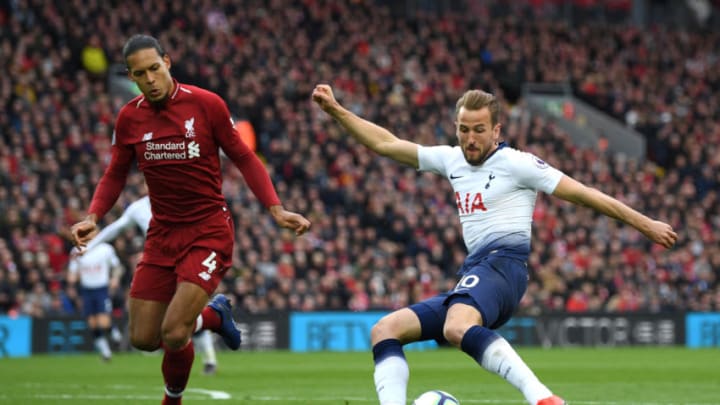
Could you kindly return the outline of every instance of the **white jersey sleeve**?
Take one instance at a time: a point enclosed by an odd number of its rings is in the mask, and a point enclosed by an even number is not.
[[[113,247],[106,243],[102,243],[95,248],[80,256],[74,256],[70,262],[68,268],[71,273],[79,273],[80,284],[85,288],[96,288],[108,286],[112,269],[122,265]]]
[[[551,166],[536,156],[528,152],[516,151],[516,158],[509,160],[509,166],[518,184],[522,186],[548,194],[552,194],[557,186],[563,175],[561,171]]]
[[[445,145],[440,146],[418,146],[418,154],[419,170],[433,172],[447,177],[447,168],[445,163],[448,159],[448,156],[452,156],[454,151],[452,147]]]
[[[86,250],[90,250],[102,243],[112,242],[121,232],[132,226],[137,226],[142,230],[144,235],[146,235],[152,215],[149,197],[145,196],[129,205],[123,213],[121,217],[101,230],[87,245]]]

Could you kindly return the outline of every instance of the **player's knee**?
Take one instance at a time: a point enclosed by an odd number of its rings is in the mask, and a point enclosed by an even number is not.
[[[463,324],[446,322],[443,328],[443,335],[446,340],[452,345],[456,347],[460,347],[463,337],[465,333],[469,327]]]
[[[386,316],[381,319],[372,327],[371,332],[371,341],[373,345],[385,339],[398,338],[397,329],[398,328],[395,322],[392,317]]]
[[[178,349],[184,346],[187,342],[190,336],[188,330],[183,327],[176,326],[174,327],[163,327],[162,332],[162,341],[164,346],[170,349]]]
[[[135,348],[139,350],[146,351],[153,351],[159,348],[160,344],[160,338],[152,338],[148,336],[135,333],[130,333],[129,340],[131,345]]]

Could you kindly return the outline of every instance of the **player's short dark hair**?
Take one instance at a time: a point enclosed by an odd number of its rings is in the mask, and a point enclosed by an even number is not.
[[[480,90],[468,90],[459,98],[456,104],[455,116],[456,118],[461,107],[465,107],[466,110],[479,110],[486,107],[489,109],[491,121],[491,125],[496,125],[499,121],[500,106],[497,99],[493,94]]]
[[[136,34],[127,40],[123,47],[123,56],[126,62],[128,57],[139,50],[153,48],[156,50],[159,56],[164,57],[166,53],[163,47],[162,47],[157,39],[151,36],[142,34]]]

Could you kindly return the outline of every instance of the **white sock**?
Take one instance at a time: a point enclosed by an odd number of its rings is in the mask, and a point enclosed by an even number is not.
[[[116,343],[120,343],[122,340],[122,334],[119,329],[118,327],[113,327],[111,330],[111,336],[112,340]]]
[[[183,391],[177,392],[173,392],[169,391],[167,387],[165,387],[165,395],[166,395],[171,398],[178,398],[182,397],[183,393]]]
[[[94,343],[96,348],[104,358],[110,358],[112,353],[111,352],[108,341],[105,337],[100,337],[96,338]]]
[[[217,364],[216,353],[213,340],[213,337],[209,330],[204,330],[199,336],[200,344],[202,348],[204,359],[204,364],[210,364],[215,365]]]
[[[202,314],[199,314],[196,320],[195,328],[193,333],[196,333],[201,330],[203,325],[203,321]]]
[[[409,370],[407,362],[404,358],[397,356],[391,356],[381,361],[375,365],[374,380],[377,394],[381,405],[406,405],[407,388],[409,377]]]
[[[539,400],[552,396],[551,391],[539,381],[535,375],[524,362],[505,339],[499,337],[487,347],[482,356],[482,367],[500,376],[522,392],[529,404],[536,405]]]

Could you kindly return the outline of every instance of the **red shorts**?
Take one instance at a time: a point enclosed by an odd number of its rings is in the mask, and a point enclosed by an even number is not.
[[[197,224],[177,226],[168,226],[152,221],[148,233],[142,259],[138,264],[132,280],[130,297],[146,300],[169,302],[173,297],[178,282],[186,281],[200,286],[211,296],[232,262],[232,253],[234,241],[234,225],[231,214],[224,209],[217,214]]]

